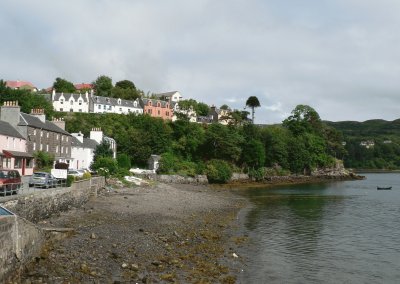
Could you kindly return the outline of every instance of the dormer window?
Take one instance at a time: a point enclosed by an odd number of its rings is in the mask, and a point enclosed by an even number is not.
[[[152,102],[150,100],[148,103],[149,106],[152,106]]]
[[[134,107],[137,107],[137,102],[136,101],[133,103]]]
[[[78,101],[79,105],[82,105],[82,100],[80,100]]]
[[[118,99],[118,103],[120,106],[121,102],[121,99]]]
[[[73,100],[71,100],[70,103],[70,105],[73,105]]]
[[[60,99],[60,104],[63,104],[64,103],[64,99]]]
[[[157,102],[157,107],[161,107],[161,103],[159,102]]]

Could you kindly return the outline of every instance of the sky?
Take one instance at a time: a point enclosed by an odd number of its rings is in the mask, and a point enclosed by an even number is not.
[[[0,5],[0,79],[29,81],[39,88],[49,88],[57,77],[76,83],[90,83],[102,74],[111,77],[114,83],[126,79],[133,81],[137,87],[145,92],[156,93],[179,91],[185,100],[191,98],[217,107],[226,104],[233,109],[243,110],[248,96],[256,96],[262,105],[255,111],[255,123],[270,124],[282,122],[298,104],[313,106],[323,120],[335,121],[380,119],[391,120],[400,118],[400,1],[396,0],[200,0],[193,1],[181,0],[1,0]]]

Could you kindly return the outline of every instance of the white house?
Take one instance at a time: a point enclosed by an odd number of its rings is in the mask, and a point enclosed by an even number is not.
[[[197,122],[197,114],[195,110],[191,106],[189,109],[185,110],[186,109],[181,109],[179,105],[179,102],[172,102],[171,105],[173,110],[173,114],[172,121],[176,121],[178,118],[179,114],[183,114],[184,115],[188,118],[190,122]]]
[[[89,98],[91,95],[87,92],[84,94],[76,93],[78,94],[66,93],[56,93],[54,89],[52,95],[52,100],[53,106],[55,111],[66,112],[81,112],[88,113],[89,111],[89,102],[90,104]]]
[[[117,150],[117,146],[116,141],[112,138],[105,136],[102,131],[101,128],[93,128],[90,132],[90,139],[94,140],[99,144],[104,140],[108,142],[110,144],[110,148],[113,152],[113,158],[116,158]]]
[[[84,138],[83,134],[80,132],[78,133],[72,133],[71,158],[70,167],[78,169],[84,168],[85,169],[89,168],[93,161],[94,155],[94,151],[98,144],[94,139]]]
[[[164,100],[172,102],[178,102],[183,99],[182,95],[177,91],[171,91],[173,92],[169,92],[156,94],[157,97]]]
[[[114,98],[97,96],[91,96],[90,103],[89,112],[94,113],[110,113],[125,114],[132,113],[139,114],[143,114],[143,108],[140,103],[139,99],[133,100],[126,100],[118,98]]]

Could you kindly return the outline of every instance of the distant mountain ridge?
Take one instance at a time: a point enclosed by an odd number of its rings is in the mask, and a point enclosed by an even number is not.
[[[387,135],[388,136],[400,136],[400,118],[392,121],[388,121],[380,119],[374,119],[362,122],[352,121],[340,121],[338,122],[324,121],[326,124],[334,128],[343,133],[344,136],[357,136],[364,137],[383,136]]]

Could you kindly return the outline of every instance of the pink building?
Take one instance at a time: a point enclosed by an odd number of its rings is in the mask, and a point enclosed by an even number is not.
[[[26,139],[13,127],[9,123],[4,121],[0,121],[0,168],[14,169],[18,170],[21,175],[33,175],[33,156],[26,152]]]
[[[165,120],[172,120],[173,114],[173,110],[171,107],[169,102],[160,100],[148,99],[142,99],[143,103],[144,114],[147,114],[153,117],[159,117]]]

